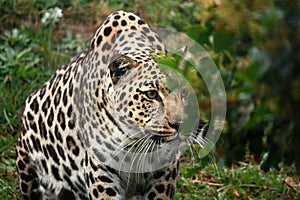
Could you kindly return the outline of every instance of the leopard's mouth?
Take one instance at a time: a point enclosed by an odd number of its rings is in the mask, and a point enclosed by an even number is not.
[[[145,148],[142,148],[149,145],[153,147],[157,145],[159,146],[164,143],[168,143],[175,140],[178,136],[179,134],[180,133],[176,132],[156,131],[156,132],[148,130],[143,133],[149,134],[147,135],[150,137],[143,137],[135,139],[129,144],[124,146],[124,150],[132,152],[142,151],[140,150]],[[154,141],[155,142],[150,142],[150,141]]]
[[[178,134],[177,130],[176,132],[164,132],[160,131],[157,133],[152,135],[151,138],[151,139],[155,140],[159,140],[165,142],[171,141],[175,139],[178,135]]]

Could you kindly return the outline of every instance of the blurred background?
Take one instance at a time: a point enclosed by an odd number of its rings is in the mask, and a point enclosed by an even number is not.
[[[114,10],[123,9],[136,13],[152,26],[158,26],[183,32],[201,44],[210,55],[221,72],[227,93],[227,114],[225,126],[215,150],[207,158],[199,160],[188,152],[182,159],[184,164],[180,172],[176,199],[300,199],[299,175],[300,171],[300,0],[294,0],[173,0],[160,1],[156,0],[136,0],[129,2],[120,1],[72,0],[61,1],[55,0],[0,0],[0,199],[20,199],[16,169],[14,163],[14,146],[21,129],[20,120],[25,100],[31,91],[38,88],[47,81],[57,68],[77,53],[86,48],[94,32],[106,17]],[[210,110],[210,100],[200,91],[206,91],[205,85],[197,84],[195,89],[198,94],[201,109],[205,118],[209,118]],[[187,74],[187,79],[193,79]]]

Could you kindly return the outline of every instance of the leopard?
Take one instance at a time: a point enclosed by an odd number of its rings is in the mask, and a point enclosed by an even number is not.
[[[173,199],[175,194],[177,177],[179,172],[179,143],[174,143],[179,136],[180,128],[186,115],[182,114],[186,103],[186,91],[176,89],[181,83],[173,72],[160,67],[155,58],[164,56],[168,53],[165,45],[158,35],[142,18],[131,12],[122,10],[118,10],[110,14],[96,31],[87,48],[58,68],[48,81],[27,97],[22,117],[22,131],[17,141],[16,148],[16,164],[19,176],[19,186],[24,199],[43,199],[47,200],[66,199],[110,199],[114,200],[123,199]],[[203,124],[198,118],[192,133],[196,138],[202,129]],[[165,84],[170,80],[177,81],[177,86]]]

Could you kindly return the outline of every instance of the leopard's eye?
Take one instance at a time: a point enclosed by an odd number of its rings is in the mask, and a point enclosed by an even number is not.
[[[155,90],[150,90],[145,93],[147,97],[147,98],[152,99],[154,99],[159,100],[160,98],[158,92]]]

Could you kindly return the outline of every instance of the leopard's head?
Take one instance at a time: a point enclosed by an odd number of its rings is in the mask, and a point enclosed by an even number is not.
[[[182,79],[173,71],[164,67],[159,66],[154,59],[149,58],[146,62],[137,62],[134,58],[129,55],[118,55],[113,60],[109,66],[111,79],[113,84],[113,99],[114,115],[123,130],[127,136],[133,139],[147,138],[162,142],[173,140],[178,135],[181,125],[187,118],[187,114],[185,109],[187,105],[190,89]]]

